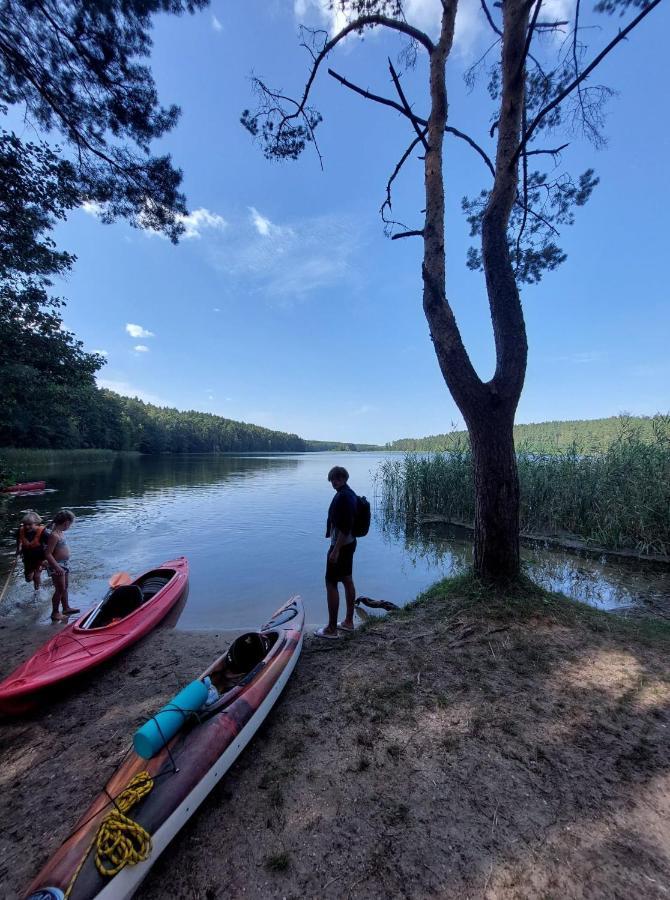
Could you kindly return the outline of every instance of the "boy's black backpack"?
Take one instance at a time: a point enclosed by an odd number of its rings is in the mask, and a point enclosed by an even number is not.
[[[353,524],[353,535],[357,538],[367,535],[371,524],[371,507],[369,502],[365,496],[357,496],[357,501]]]

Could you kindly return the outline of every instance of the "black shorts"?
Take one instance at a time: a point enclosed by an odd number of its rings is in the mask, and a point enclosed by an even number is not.
[[[328,550],[325,577],[326,583],[335,584],[352,575],[353,559],[357,544],[355,539],[350,543],[345,545],[340,549],[337,563],[333,565],[328,558],[332,549],[332,545]]]
[[[37,569],[44,562],[45,558],[43,550],[39,548],[34,549],[30,548],[24,548],[22,552],[25,579],[30,580]]]

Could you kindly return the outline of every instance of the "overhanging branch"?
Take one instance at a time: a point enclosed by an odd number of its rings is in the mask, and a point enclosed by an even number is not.
[[[577,87],[587,78],[610,52],[659,4],[662,0],[653,0],[622,30],[612,40],[573,81],[569,84],[548,104],[540,110],[528,127],[514,155],[512,162],[515,162],[546,115],[554,109]]]
[[[420,125],[409,104],[404,93],[398,76],[389,57],[388,62],[389,68],[393,81],[399,96],[406,115],[410,120],[427,153],[430,152],[430,148],[425,138],[425,132],[418,126]]]

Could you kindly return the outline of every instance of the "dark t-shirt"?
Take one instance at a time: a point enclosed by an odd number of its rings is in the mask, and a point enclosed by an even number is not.
[[[337,492],[329,507],[326,536],[331,538],[334,544],[339,532],[349,536],[353,540],[352,533],[357,500],[357,494],[345,483]]]

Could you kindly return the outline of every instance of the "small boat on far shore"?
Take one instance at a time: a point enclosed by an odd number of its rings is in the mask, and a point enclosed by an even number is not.
[[[126,649],[148,633],[160,622],[183,596],[188,584],[189,566],[185,557],[179,557],[143,574],[133,581],[126,575],[127,582],[111,588],[99,603],[60,631],[0,683],[0,713],[7,715],[19,715],[40,706],[54,687],[99,665]]]
[[[2,493],[26,493],[42,491],[46,488],[46,481],[31,481],[33,482],[18,483],[8,487],[2,488]]]

